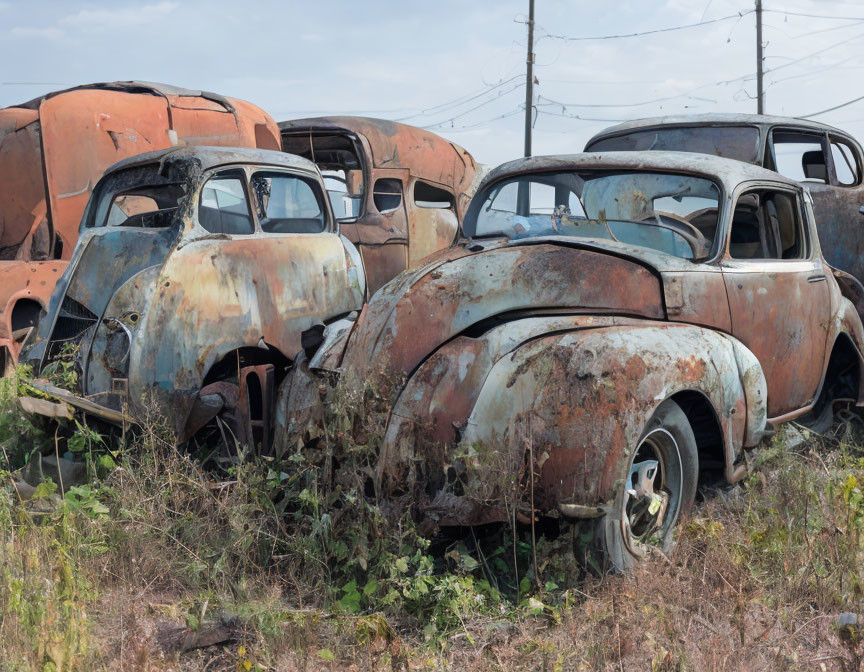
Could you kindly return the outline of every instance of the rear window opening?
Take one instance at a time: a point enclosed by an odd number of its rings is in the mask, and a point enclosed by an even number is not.
[[[171,175],[174,171],[167,169],[167,174],[160,174],[157,166],[142,166],[119,172],[113,175],[100,186],[92,216],[87,219],[87,227],[167,228],[173,226],[180,203],[186,196],[186,183],[177,180],[178,175]]]
[[[303,133],[283,135],[283,151],[306,158],[317,165],[322,174],[335,218],[339,221],[349,221],[361,216],[364,192],[363,175],[363,163],[355,141],[350,135],[342,133]]]

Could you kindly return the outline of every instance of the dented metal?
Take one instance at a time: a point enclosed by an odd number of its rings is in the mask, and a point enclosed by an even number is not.
[[[124,413],[139,421],[156,414],[182,442],[223,412],[240,442],[249,444],[253,435],[269,445],[271,399],[286,367],[301,349],[304,332],[352,313],[363,305],[366,283],[359,255],[353,245],[337,232],[317,168],[307,160],[278,151],[186,147],[148,153],[124,160],[108,170],[97,186],[82,220],[81,239],[25,358],[38,371],[68,346],[77,348],[82,403],[66,401],[91,414],[93,403],[110,411],[98,416],[108,420]],[[150,199],[150,210],[130,202],[130,198]]]
[[[293,120],[280,123],[284,150],[304,157],[316,163],[332,183],[328,185],[343,234],[357,246],[364,260],[371,294],[406,268],[416,266],[427,256],[454,243],[458,236],[458,228],[482,172],[469,152],[454,143],[426,130],[392,121],[363,117],[340,116]],[[338,212],[343,200],[351,205],[352,211]]]
[[[674,399],[688,415],[699,445],[701,469],[734,482],[743,476],[742,449],[758,444],[770,423],[811,415],[828,398],[849,396],[849,382],[835,371],[861,372],[862,330],[851,289],[842,290],[820,254],[812,215],[799,185],[772,172],[735,161],[685,153],[643,152],[541,157],[516,161],[493,170],[479,189],[464,222],[465,239],[381,289],[364,308],[344,348],[338,342],[324,358],[357,391],[377,379],[392,403],[376,470],[381,493],[397,493],[421,483],[418,508],[442,525],[473,524],[539,515],[600,516],[627,475],[629,459],[655,409],[667,399]],[[550,176],[568,171],[585,179],[650,171],[706,177],[718,185],[715,243],[704,259],[683,258],[662,250],[577,233],[591,221],[550,209],[533,220],[569,221],[573,235],[519,234],[472,238],[487,202],[508,179],[529,176],[553,185]],[[756,193],[794,203],[806,243],[797,259],[734,259],[729,242],[738,206]],[[300,430],[289,399],[279,410],[283,431]],[[635,198],[634,193],[611,192],[617,202]],[[861,401],[860,379],[851,395]]]
[[[215,145],[279,149],[279,131],[274,121],[261,109],[249,103],[206,92],[144,82],[111,82],[86,85],[47,94],[24,104],[0,110],[0,200],[4,214],[0,226],[0,362],[0,370],[15,363],[22,343],[22,321],[31,327],[45,311],[58,274],[73,255],[82,215],[92,190],[106,168],[121,159],[144,152],[184,145]]]

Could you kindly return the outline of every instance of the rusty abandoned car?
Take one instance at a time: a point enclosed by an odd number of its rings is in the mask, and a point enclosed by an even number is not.
[[[377,377],[387,380],[390,407],[374,481],[379,494],[416,494],[416,514],[440,527],[555,516],[590,528],[594,546],[614,568],[630,568],[655,544],[668,545],[675,524],[691,507],[699,481],[738,481],[746,472],[745,449],[756,445],[774,425],[794,418],[814,424],[825,420],[834,401],[860,399],[861,295],[851,283],[840,283],[820,254],[811,201],[800,184],[762,168],[723,158],[674,152],[588,154],[520,160],[498,168],[485,179],[465,216],[458,242],[385,286],[364,306],[364,272],[358,252],[338,231],[319,171],[305,159],[269,152],[188,148],[147,155],[119,163],[99,182],[84,216],[81,241],[27,358],[39,371],[67,343],[75,343],[82,373],[77,394],[38,384],[63,405],[120,426],[145,417],[152,404],[181,441],[205,431],[270,450],[273,417],[277,418],[276,443],[293,441],[327,401],[313,392],[335,376],[359,389]],[[267,209],[277,193],[278,215]],[[119,254],[124,264],[105,264]]]
[[[319,117],[279,123],[284,151],[310,159],[321,169],[341,231],[359,249],[365,265],[370,295],[404,269],[415,266],[425,257],[452,244],[481,172],[470,153],[457,145],[423,129],[391,121],[362,117]]]
[[[666,545],[676,522],[691,508],[698,483],[721,479],[733,484],[746,474],[745,454],[777,424],[794,418],[814,423],[835,400],[859,401],[863,329],[858,312],[820,255],[811,203],[799,184],[765,169],[722,158],[686,153],[611,153],[523,159],[498,167],[485,179],[466,214],[460,242],[389,284],[373,297],[351,329],[332,334],[308,364],[292,371],[278,410],[280,429],[291,441],[305,424],[298,411],[316,412],[304,380],[327,368],[360,387],[379,374],[395,384],[376,476],[378,492],[398,494],[416,488],[420,515],[446,527],[546,516],[567,519],[592,532],[593,547],[613,568],[626,569],[644,557],[648,543]]]
[[[313,163],[279,151],[185,146],[135,156],[113,166],[97,184],[83,217],[79,244],[52,297],[50,310],[22,355],[38,371],[72,345],[76,351],[81,399],[54,389],[66,401],[95,417],[118,425],[147,417],[154,407],[181,442],[209,427],[220,434],[230,432],[241,445],[269,443],[269,400],[290,360],[303,346],[303,334],[360,309],[365,299],[365,276],[357,249],[338,232],[320,174]]]
[[[274,120],[253,104],[215,94],[144,82],[114,82],[93,84],[51,93],[26,103],[0,110],[0,206],[3,214],[0,220],[0,375],[15,362],[24,339],[41,318],[56,283],[72,255],[78,235],[80,221],[92,189],[106,168],[119,160],[139,153],[181,145],[215,145],[279,149],[279,132]]]
[[[587,143],[585,151],[629,151],[662,150],[695,152],[726,157],[762,166],[802,183],[811,194],[823,256],[830,264],[864,282],[864,252],[860,230],[864,222],[864,185],[862,181],[864,158],[860,144],[851,136],[843,131],[825,124],[803,119],[741,114],[703,114],[641,119],[624,123],[601,131]]]

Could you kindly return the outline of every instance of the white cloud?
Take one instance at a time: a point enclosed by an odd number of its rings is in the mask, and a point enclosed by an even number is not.
[[[58,23],[76,28],[103,30],[109,30],[139,26],[163,19],[173,12],[177,7],[177,2],[162,1],[153,4],[138,6],[132,5],[120,8],[84,9],[60,19]]]

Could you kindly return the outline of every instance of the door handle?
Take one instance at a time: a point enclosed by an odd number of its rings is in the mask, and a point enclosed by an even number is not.
[[[826,280],[826,276],[824,274],[821,274],[817,275],[811,276],[806,280],[810,283],[814,283],[816,282],[825,281]]]

